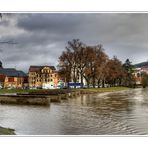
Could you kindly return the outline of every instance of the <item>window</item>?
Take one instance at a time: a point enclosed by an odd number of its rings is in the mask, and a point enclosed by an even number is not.
[[[8,78],[8,82],[14,82],[14,78],[13,77],[9,77],[11,78]]]
[[[140,73],[137,73],[137,77],[140,77]]]

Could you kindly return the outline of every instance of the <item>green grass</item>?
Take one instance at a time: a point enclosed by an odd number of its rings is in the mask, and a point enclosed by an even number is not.
[[[14,129],[6,128],[0,127],[0,135],[15,135]]]
[[[34,92],[39,92],[44,90],[40,89],[0,89],[0,94],[7,93],[21,93]],[[57,91],[52,89],[50,90],[48,91]]]
[[[19,93],[28,92],[30,90],[17,89],[0,89],[0,94],[7,93]]]
[[[63,89],[0,89],[0,94],[9,93],[33,93],[31,92],[36,93],[45,93],[47,92],[52,93],[56,93],[58,94],[63,93],[67,93],[65,92],[72,90],[70,91],[75,91],[75,89],[69,89],[71,90]]]
[[[0,89],[0,94],[9,93],[20,93],[35,92],[54,92],[56,93],[65,92],[68,90],[64,89],[48,89],[50,90],[37,89],[31,90],[33,89],[28,90],[30,89],[23,90],[25,89]],[[124,87],[110,87],[108,88],[93,88],[79,89],[77,90],[80,90],[90,92],[111,92],[116,91],[127,90],[130,88]],[[73,91],[76,91],[77,89],[70,89]]]
[[[110,87],[108,88],[91,88],[81,89],[82,90],[87,91],[90,92],[88,91],[93,92],[111,92],[118,91],[127,90],[130,88],[126,87]]]

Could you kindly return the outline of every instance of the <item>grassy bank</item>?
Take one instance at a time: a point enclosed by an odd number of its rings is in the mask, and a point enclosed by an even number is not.
[[[120,91],[124,90],[128,90],[130,88],[126,87],[109,87],[107,88],[91,88],[81,89],[82,91],[86,92],[90,93],[88,92],[93,93],[97,93],[110,92]]]
[[[0,94],[9,93],[37,93],[44,92],[45,93],[50,92],[53,93],[51,92],[56,93],[65,92],[65,90],[59,89],[51,89],[47,90],[41,89],[0,89]]]
[[[7,93],[22,93],[29,92],[29,90],[19,89],[0,89],[0,94]]]
[[[6,128],[0,127],[0,135],[15,135],[14,129]]]
[[[110,87],[108,88],[93,88],[77,89],[68,89],[70,90],[66,89],[47,89],[49,90],[40,89],[30,90],[32,89],[28,90],[30,89],[25,90],[21,89],[9,89],[11,90],[7,89],[0,89],[0,94],[9,93],[31,93],[29,94],[35,93],[33,94],[38,93],[51,94],[55,95],[53,94],[64,94],[68,92],[79,90],[84,91],[89,93],[90,92],[95,92],[93,93],[97,92],[95,93],[99,92],[97,93],[101,92],[99,93],[106,92],[111,92],[124,90],[128,90],[130,88],[124,87]]]
[[[70,91],[74,91],[74,89],[69,89],[71,90],[65,89],[0,89],[0,94],[9,93],[54,93],[61,94],[62,92],[62,94]]]

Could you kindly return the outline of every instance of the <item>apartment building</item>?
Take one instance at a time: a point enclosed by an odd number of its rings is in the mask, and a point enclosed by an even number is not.
[[[50,88],[48,89],[56,88],[58,87],[59,77],[58,73],[55,68],[54,66],[30,66],[28,74],[29,76],[29,87],[32,88],[41,88],[46,89]]]

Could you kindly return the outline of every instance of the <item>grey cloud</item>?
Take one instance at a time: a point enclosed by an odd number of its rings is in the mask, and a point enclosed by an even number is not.
[[[17,22],[18,27],[23,28],[32,32],[33,31],[43,32],[46,31],[54,35],[56,33],[54,32],[65,33],[70,32],[76,28],[77,28],[78,24],[78,23],[82,21],[82,18],[77,14],[73,14],[69,15],[65,14],[32,14],[30,15],[26,15],[23,17],[19,19],[18,24]],[[25,16],[25,20],[24,18]]]
[[[104,13],[94,14],[84,13],[82,14],[78,13],[74,14],[68,13],[39,13],[34,13],[32,14],[13,14],[6,18],[8,19],[0,21],[0,41],[8,40],[12,40],[19,44],[11,45],[4,45],[0,44],[0,49],[4,50],[0,53],[1,59],[6,67],[13,67],[17,66],[17,68],[27,71],[30,65],[54,64],[55,67],[58,63],[58,58],[62,52],[65,48],[67,41],[78,38],[85,43],[90,45],[94,45],[99,43],[103,44],[106,51],[111,58],[114,55],[116,55],[123,61],[129,58],[135,63],[147,60],[148,54],[147,50],[148,48],[148,14],[129,14],[127,13],[123,14],[113,13],[115,14],[110,13],[102,14]],[[11,31],[10,35],[7,30]]]

